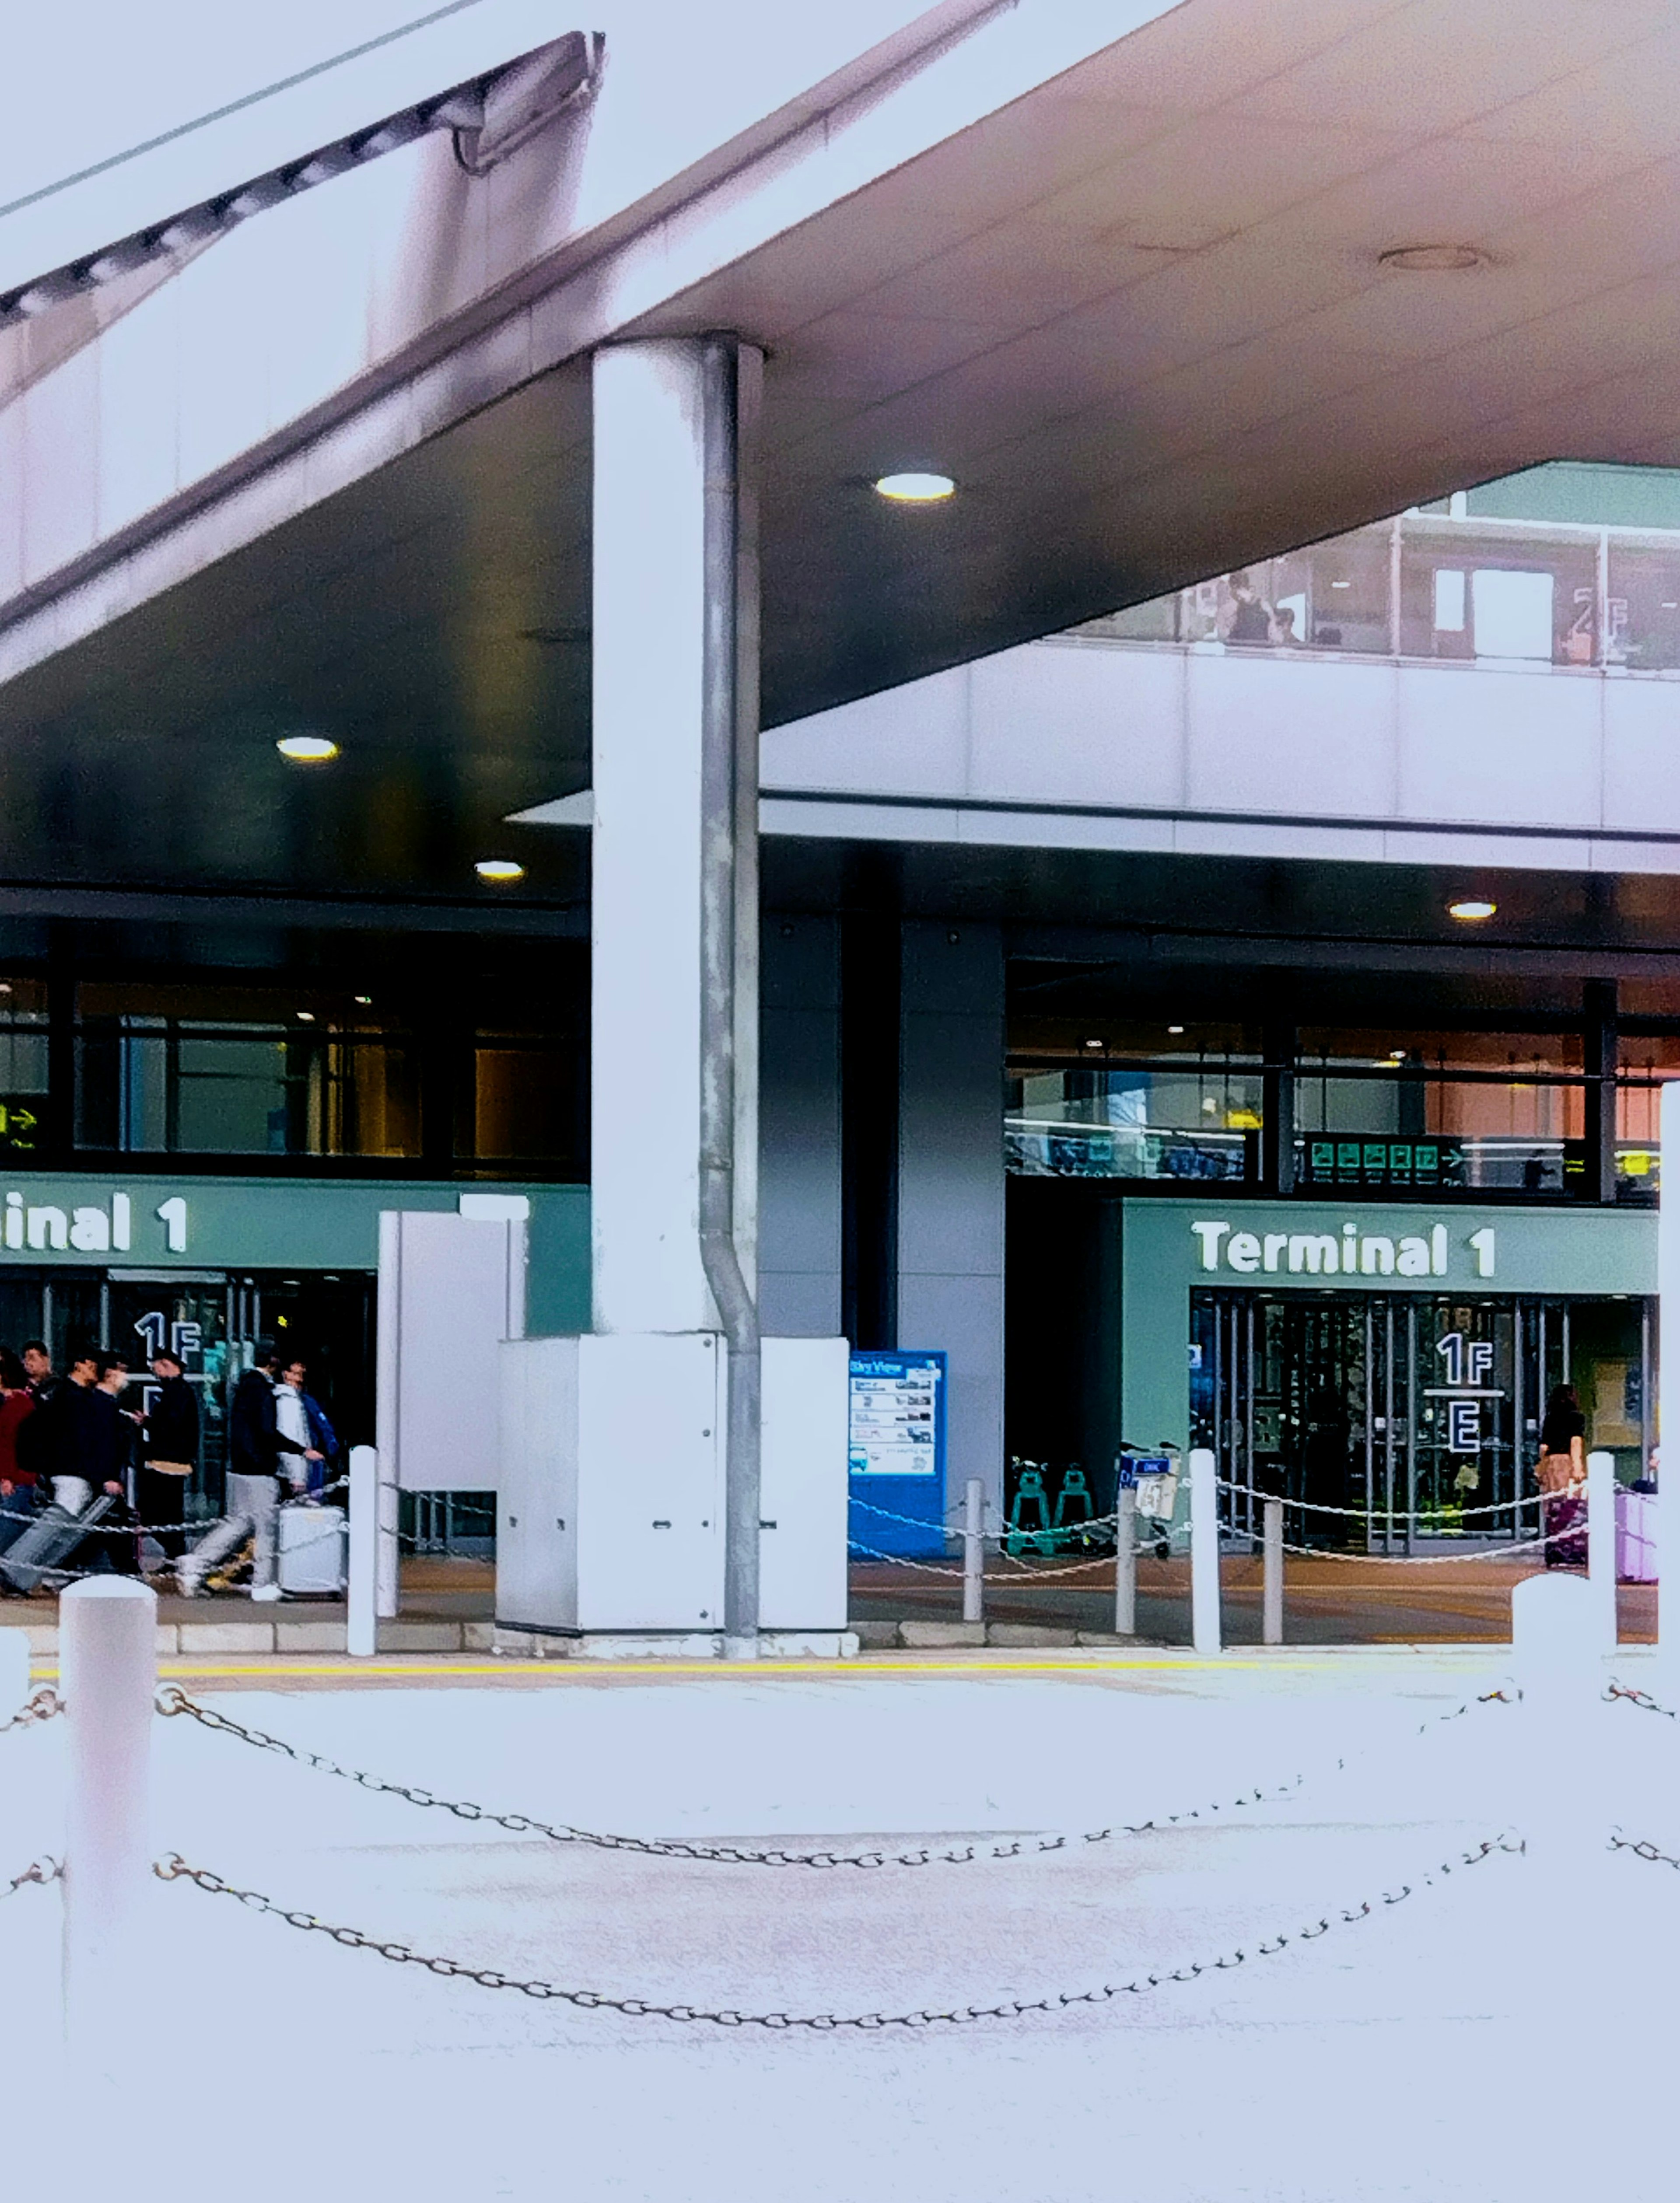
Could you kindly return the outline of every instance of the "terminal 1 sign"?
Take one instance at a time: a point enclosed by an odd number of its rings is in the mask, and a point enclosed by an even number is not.
[[[1371,1231],[1350,1220],[1335,1228],[1248,1231],[1228,1220],[1193,1219],[1188,1228],[1199,1246],[1200,1270],[1227,1274],[1417,1279],[1448,1279],[1453,1253],[1469,1256],[1474,1277],[1485,1279],[1496,1276],[1497,1243],[1494,1226],[1485,1226],[1465,1235],[1461,1249],[1455,1249],[1447,1224],[1421,1220],[1415,1229]]]

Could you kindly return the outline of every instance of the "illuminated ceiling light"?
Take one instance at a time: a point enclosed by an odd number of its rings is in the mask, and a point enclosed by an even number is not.
[[[1336,590],[1345,590],[1352,588],[1351,581],[1344,580],[1333,580],[1330,584],[1331,588]]]
[[[486,859],[477,862],[475,866],[477,875],[486,882],[498,884],[516,882],[525,877],[525,866],[511,859]]]
[[[1170,1025],[1166,1029],[1170,1036],[1182,1036],[1185,1031],[1185,1027],[1181,1025]]]
[[[911,471],[886,475],[877,479],[874,486],[880,496],[894,502],[920,504],[940,502],[952,495],[956,485],[952,478],[939,473]]]
[[[315,1022],[315,1013],[307,1010],[298,1010],[296,1013],[298,1021],[306,1022]]]
[[[1464,898],[1453,901],[1447,907],[1449,915],[1463,923],[1484,920],[1494,915],[1498,907],[1493,901],[1477,898]]]
[[[339,755],[339,746],[330,739],[321,735],[297,735],[281,738],[276,741],[276,749],[290,761],[307,764],[323,763],[335,759]]]
[[[1418,244],[1389,249],[1378,254],[1379,266],[1402,273],[1463,272],[1486,265],[1489,257],[1484,251],[1470,244]]]
[[[1389,1060],[1395,1063],[1400,1063],[1406,1061],[1406,1050],[1397,1048],[1390,1052]]]
[[[368,995],[357,995],[353,997],[356,1003],[362,1006],[370,1006],[374,998]]]
[[[1106,1042],[1101,1037],[1087,1037],[1082,1043],[1087,1050],[1103,1050]]]

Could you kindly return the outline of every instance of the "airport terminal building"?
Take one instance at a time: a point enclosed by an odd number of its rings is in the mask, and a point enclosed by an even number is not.
[[[759,84],[652,156],[633,103],[662,61],[635,26],[561,38],[537,56],[427,58],[379,131],[292,115],[261,190],[208,140],[191,252],[162,216],[121,242],[90,198],[81,257],[0,283],[0,453],[12,526],[0,566],[0,1344],[176,1339],[207,1407],[199,1503],[215,1507],[227,1388],[276,1330],[301,1344],[345,1437],[375,1439],[380,1218],[509,1197],[528,1227],[528,1337],[631,1341],[601,1462],[639,1459],[635,1401],[676,1397],[675,1339],[717,1339],[730,1384],[691,1433],[726,1498],[704,1517],[742,1627],[746,1504],[784,1340],[943,1358],[944,1503],[976,1477],[1007,1515],[1023,1463],[1107,1497],[1126,1450],[1211,1447],[1242,1532],[1263,1490],[1345,1509],[1353,1544],[1415,1550],[1527,1494],[1546,1398],[1564,1383],[1629,1481],[1657,1445],[1658,1099],[1680,1066],[1680,441],[1652,233],[1625,300],[1587,311],[1552,168],[1446,113],[1400,144],[1358,87],[1411,66],[1328,0],[1243,74],[1210,0],[1033,44],[1023,10],[871,9],[872,44],[831,24],[777,30]],[[1460,149],[1458,260],[1443,252],[1424,141]],[[1607,133],[1594,174],[1626,206],[1649,148]],[[496,1373],[466,1360],[448,1381],[493,1406]],[[1337,38],[1353,56],[1329,92],[1313,72]],[[487,1509],[463,1500],[458,1535],[483,1549]]]

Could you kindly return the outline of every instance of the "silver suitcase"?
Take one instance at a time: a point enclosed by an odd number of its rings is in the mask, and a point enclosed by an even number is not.
[[[346,1517],[342,1509],[305,1503],[282,1504],[278,1515],[277,1580],[282,1592],[293,1595],[338,1596],[343,1593],[346,1581]]]

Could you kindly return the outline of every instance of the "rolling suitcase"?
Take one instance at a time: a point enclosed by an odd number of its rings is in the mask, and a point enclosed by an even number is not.
[[[117,1503],[109,1494],[101,1493],[84,1512],[77,1515],[54,1503],[0,1556],[0,1572],[18,1592],[32,1592],[72,1554],[86,1534],[112,1513]]]
[[[281,1592],[291,1595],[339,1596],[345,1586],[345,1517],[344,1509],[306,1503],[284,1503],[279,1510],[277,1527],[277,1581]]]

